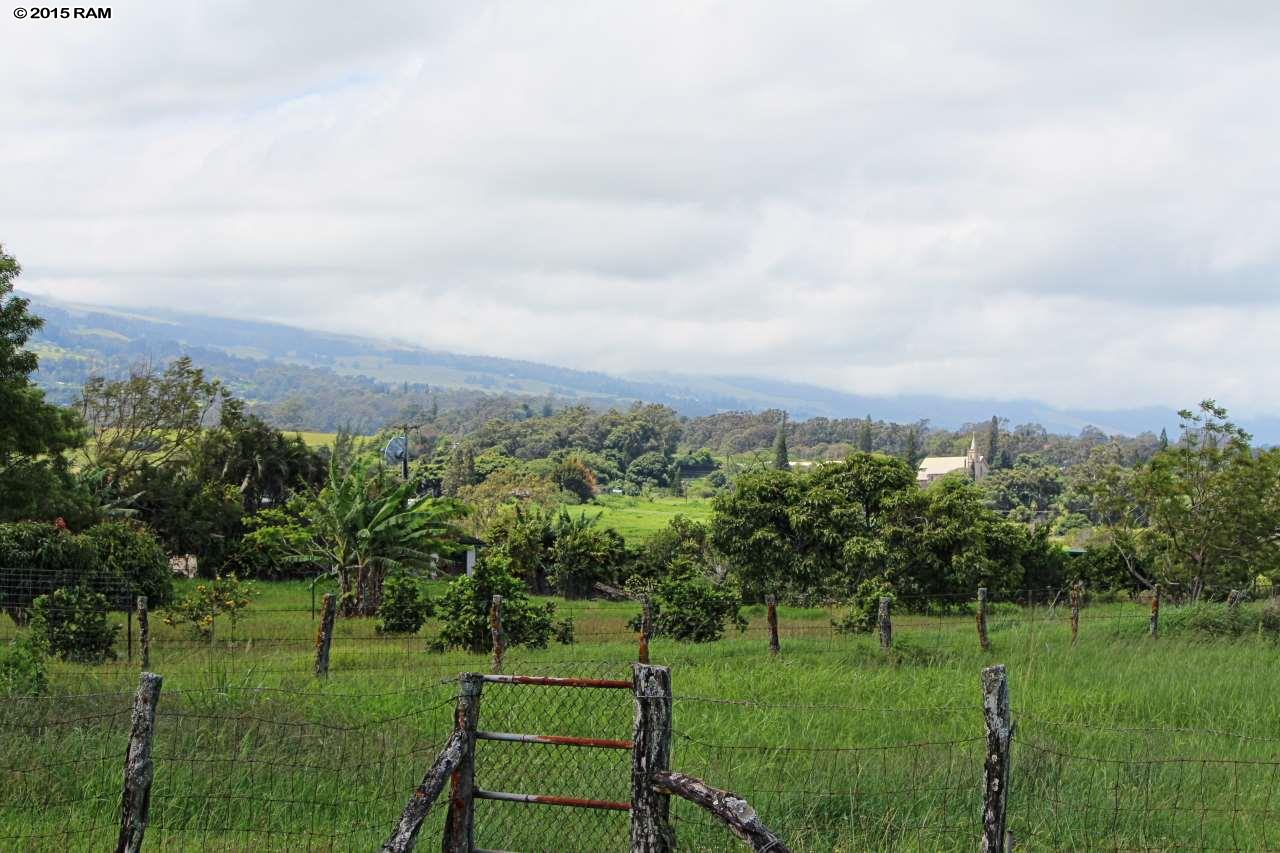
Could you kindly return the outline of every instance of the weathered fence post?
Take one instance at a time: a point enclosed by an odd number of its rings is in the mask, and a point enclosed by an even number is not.
[[[632,788],[630,835],[632,853],[668,853],[675,848],[675,837],[669,821],[669,795],[658,791],[653,782],[654,772],[669,770],[672,729],[672,696],[670,670],[666,667],[635,664],[633,668],[635,711],[633,733]]]
[[[451,777],[450,803],[445,822],[443,849],[446,853],[472,853],[474,846],[474,799],[475,745],[481,695],[485,676],[478,673],[463,673],[460,677],[460,688],[455,713],[455,733],[460,737],[462,754]]]
[[[317,636],[316,643],[315,673],[317,677],[327,677],[330,659],[330,654],[336,607],[335,597],[328,593],[323,596],[323,612]]]
[[[152,742],[155,725],[156,708],[163,679],[158,673],[142,672],[132,711],[130,737],[127,750],[121,806],[121,826],[115,853],[137,853],[141,848],[148,819],[150,794],[154,773],[154,764],[152,760]]]
[[[493,659],[492,669],[495,674],[502,672],[503,659],[505,652],[505,637],[502,625],[502,595],[492,595],[489,618],[492,643]]]
[[[150,644],[148,602],[147,596],[138,596],[136,600],[136,606],[138,617],[141,666],[144,670],[150,666],[149,656]]]
[[[987,625],[987,588],[981,586],[977,591],[977,604],[976,621],[978,637],[981,650],[987,652],[990,648]]]
[[[447,741],[445,746],[408,801],[391,835],[382,845],[381,853],[409,853],[415,849],[418,835],[422,824],[462,757],[462,737],[456,730]]]
[[[751,846],[752,850],[761,853],[791,853],[790,848],[762,822],[759,816],[746,800],[731,792],[712,787],[702,780],[685,774],[657,770],[654,775],[654,781],[658,789],[676,794],[708,811],[726,825],[731,832]]]
[[[1082,595],[1082,582],[1078,581],[1073,584],[1070,594],[1071,616],[1071,643],[1074,647],[1078,641],[1080,611]]]
[[[777,655],[780,651],[780,643],[778,629],[777,605],[776,596],[770,595],[766,597],[767,617],[770,637],[769,642],[770,654]]]
[[[1159,625],[1159,616],[1161,593],[1161,587],[1158,583],[1153,586],[1153,594],[1149,625],[1149,636],[1154,639],[1158,637]]]
[[[1226,602],[1229,616],[1234,619],[1238,614],[1239,606],[1243,597],[1242,591],[1238,589],[1232,589],[1229,593]]]
[[[982,853],[1003,853],[1006,849],[1006,810],[1010,773],[1010,746],[1013,734],[1006,670],[1002,664],[982,669],[983,708],[987,739],[984,780],[983,832],[980,847]]]
[[[882,596],[879,601],[878,618],[879,628],[880,644],[882,649],[887,650],[891,649],[892,643],[892,627],[890,611],[891,598],[887,596]]]
[[[642,601],[642,610],[638,642],[638,662],[647,665],[650,661],[649,645],[652,634],[653,625],[652,612],[652,601],[650,596],[646,595]]]

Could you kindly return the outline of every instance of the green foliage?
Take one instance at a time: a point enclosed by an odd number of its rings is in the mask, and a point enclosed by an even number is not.
[[[656,451],[650,451],[635,458],[626,469],[626,479],[628,483],[638,487],[650,486],[659,487],[667,485],[669,481],[670,465],[666,456]]]
[[[383,583],[382,599],[378,611],[380,619],[376,629],[379,633],[396,634],[416,634],[434,611],[434,604],[417,578],[402,574],[391,574]]]
[[[269,507],[243,519],[247,531],[239,542],[232,561],[239,576],[268,579],[290,576],[312,576],[324,570],[325,566],[317,562],[307,562],[294,559],[295,555],[307,551],[312,536],[305,525],[306,500],[296,495],[284,507]]]
[[[572,616],[567,616],[562,620],[555,623],[554,632],[556,642],[563,645],[572,645],[576,642],[575,629],[575,622]]]
[[[252,581],[241,581],[232,573],[196,585],[195,588],[168,608],[164,620],[167,625],[174,626],[186,625],[195,637],[213,638],[218,617],[225,615],[234,630],[243,612],[250,607],[252,598],[258,594]]]
[[[40,643],[31,633],[16,636],[8,643],[0,646],[0,697],[35,696],[44,692],[48,685],[46,655]]]
[[[863,580],[859,585],[854,595],[847,603],[847,612],[837,620],[832,620],[832,626],[839,634],[866,633],[874,631],[878,625],[879,603],[882,597],[896,598],[893,588],[885,579],[876,577]]]
[[[437,603],[436,614],[441,623],[440,635],[431,642],[435,649],[459,648],[475,652],[492,650],[489,616],[492,597],[500,594],[503,598],[502,622],[508,647],[520,645],[532,648],[545,648],[554,631],[553,618],[555,611],[554,603],[537,604],[529,599],[522,581],[511,573],[508,560],[498,555],[488,554],[478,562],[473,575],[460,577],[451,582]]]
[[[81,535],[89,542],[97,557],[99,570],[123,579],[130,594],[147,596],[149,605],[163,606],[173,599],[172,573],[166,553],[157,538],[150,530],[136,523],[121,521],[103,522],[90,528]]]
[[[769,591],[779,591],[790,586],[805,585],[813,578],[800,578],[802,543],[799,534],[792,522],[791,509],[800,504],[803,493],[801,479],[792,473],[769,469],[742,475],[738,478],[733,492],[716,498],[711,533],[714,547],[726,557],[738,572],[745,594],[750,598],[759,598]]]
[[[36,598],[32,606],[31,630],[42,646],[63,660],[94,664],[116,659],[114,644],[120,627],[109,622],[107,599],[101,594],[78,587],[58,588],[50,593]]]
[[[15,280],[21,273],[20,265],[0,247],[0,522],[29,518],[51,519],[61,515],[81,522],[87,515],[84,496],[77,492],[64,452],[83,445],[83,424],[76,413],[46,402],[43,392],[29,380],[39,365],[35,353],[25,347],[31,335],[42,327],[44,321],[28,312],[28,300],[12,296]]]
[[[773,445],[773,467],[778,470],[789,471],[790,467],[786,435],[787,425],[786,414],[784,413],[779,423]]]
[[[728,585],[714,583],[699,572],[691,563],[682,560],[669,576],[659,579],[652,587],[654,636],[667,636],[680,641],[700,643],[717,641],[723,637],[728,626],[732,625],[740,631],[745,630],[747,623],[740,611],[741,599],[737,592]],[[638,631],[641,616],[637,615],[629,624]]]
[[[574,495],[583,502],[591,500],[595,495],[597,484],[595,475],[591,468],[581,459],[575,456],[570,456],[557,463],[552,472],[551,478],[559,488]]]
[[[343,471],[336,462],[331,462],[328,482],[305,508],[310,539],[295,559],[328,566],[338,579],[341,611],[344,616],[373,616],[378,610],[383,580],[389,571],[403,569],[426,570],[432,563],[436,554],[457,548],[454,523],[466,509],[453,499],[415,498],[415,483],[400,481],[356,462]]]
[[[167,558],[152,534],[140,525],[122,522],[110,522],[92,527],[79,535],[53,524],[23,522],[0,525],[0,604],[17,623],[24,622],[34,598],[60,588],[78,586],[113,594],[113,603],[122,604],[133,595],[144,594],[157,604],[163,604],[172,598],[172,585]]]
[[[621,536],[611,529],[596,526],[600,515],[589,516],[581,512],[576,518],[563,509],[556,517],[553,527],[554,541],[550,553],[551,562],[550,581],[565,598],[581,598],[592,594],[595,583],[613,581],[617,568],[625,559],[625,544]]]

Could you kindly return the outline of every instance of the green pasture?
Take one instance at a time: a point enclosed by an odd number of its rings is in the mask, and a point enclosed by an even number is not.
[[[1186,630],[1177,608],[1166,607],[1162,637],[1147,637],[1147,610],[1136,603],[1087,607],[1074,648],[1065,609],[993,607],[990,653],[980,651],[968,613],[895,614],[893,649],[886,654],[873,636],[835,636],[824,608],[780,608],[782,655],[768,655],[763,608],[747,608],[749,630],[703,646],[655,639],[652,660],[672,667],[674,702],[673,766],[743,795],[795,851],[970,850],[977,846],[983,754],[980,669],[994,662],[1007,664],[1015,722],[1010,828],[1024,849],[1268,848],[1280,845],[1275,799],[1280,777],[1280,650],[1263,635],[1217,640]],[[220,624],[212,644],[194,639],[154,615],[151,669],[164,675],[155,746],[155,778],[146,850],[376,850],[449,731],[457,673],[490,667],[487,655],[429,652],[433,623],[415,637],[381,637],[370,620],[339,620],[328,679],[311,675],[315,629],[305,582],[264,583],[251,611],[234,629]],[[124,749],[138,664],[123,658],[99,667],[56,664],[48,696],[0,702],[0,850],[102,850],[113,845]],[[497,790],[627,800],[629,757],[626,752],[485,741],[478,746],[477,785]],[[488,730],[629,738],[633,706],[627,691],[486,685],[480,726]],[[480,801],[475,819],[478,846],[506,850],[625,850],[626,814]],[[577,644],[509,652],[505,672],[627,678],[636,652],[628,603],[558,602],[560,614],[575,617]],[[681,850],[735,850],[738,842],[689,805],[672,807]],[[438,848],[443,809],[435,810],[418,849]],[[0,636],[15,632],[5,617]]]
[[[712,516],[712,500],[705,499],[664,496],[646,497],[642,496],[600,495],[590,504],[580,508],[589,515],[601,514],[600,524],[617,530],[629,544],[640,544],[667,525],[678,514],[692,520],[709,523]],[[571,507],[570,511],[576,513],[580,509]]]

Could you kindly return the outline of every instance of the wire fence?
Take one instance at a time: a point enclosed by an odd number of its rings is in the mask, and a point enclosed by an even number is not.
[[[393,690],[217,686],[163,691],[154,734],[154,780],[146,848],[160,850],[377,850],[454,725],[458,679],[445,675]],[[975,678],[974,702],[969,704],[876,707],[792,701],[769,692],[693,696],[681,692],[676,668],[670,767],[744,797],[792,850],[904,849],[971,850],[981,833],[987,741]],[[1145,727],[1016,709],[1007,829],[1027,849],[1198,850],[1280,850],[1277,792],[1280,781],[1280,734],[1186,727]],[[11,698],[0,713],[0,850],[110,850],[119,830],[122,766],[129,735],[132,690]],[[618,804],[630,803],[633,696],[629,690],[490,684],[483,691],[475,765],[476,788]],[[589,808],[484,799],[475,803],[475,845],[489,850],[627,850],[629,817],[624,808]],[[672,797],[672,821],[682,849],[731,850],[738,844],[724,827],[692,804]],[[547,665],[540,673],[599,679],[628,679],[628,662],[583,661]],[[520,734],[591,739],[603,749],[502,737]],[[444,808],[434,810],[421,834],[420,850],[443,834]]]

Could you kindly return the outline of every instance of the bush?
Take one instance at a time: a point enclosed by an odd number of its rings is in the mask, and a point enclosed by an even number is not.
[[[131,523],[109,522],[91,527],[79,535],[55,524],[23,522],[0,525],[0,605],[19,624],[25,623],[34,599],[55,590],[76,587],[108,594],[110,607],[128,607],[134,595],[148,595],[150,605],[163,605],[172,599],[173,591],[168,559],[155,537],[145,528]]]
[[[864,579],[859,585],[853,597],[847,602],[848,612],[838,620],[833,620],[831,624],[838,634],[867,633],[874,631],[878,624],[879,601],[883,597],[895,598],[892,585],[882,577]]]
[[[148,596],[148,606],[162,606],[173,600],[172,573],[167,555],[159,541],[151,531],[139,525],[115,521],[94,525],[82,534],[92,545],[99,561],[100,568],[110,576],[123,579],[125,587],[131,594]]]
[[[576,642],[575,631],[575,623],[573,617],[570,616],[555,624],[554,631],[556,641],[563,645],[571,645]]]
[[[688,563],[676,568],[676,573],[658,581],[653,586],[653,636],[666,636],[685,642],[713,642],[722,638],[730,623],[740,631],[746,630],[747,623],[740,610],[741,600],[738,593],[727,586],[715,583],[693,570]],[[628,625],[633,630],[640,630],[642,614],[637,614]]]
[[[64,660],[86,663],[99,663],[117,658],[114,645],[119,626],[110,624],[107,613],[109,603],[104,595],[78,587],[58,589],[36,598],[32,607],[33,616],[31,621],[32,633],[47,650]]]
[[[32,634],[17,636],[5,646],[0,646],[0,696],[9,697],[38,695],[47,688],[46,658],[44,650],[38,640]]]
[[[418,580],[401,574],[388,577],[383,583],[382,598],[378,612],[380,620],[376,627],[377,633],[398,634],[416,634],[428,618],[432,615],[434,607],[430,598],[422,588]]]
[[[1273,597],[1268,601],[1261,614],[1260,621],[1260,626],[1263,633],[1274,638],[1280,638],[1280,598]]]
[[[442,624],[439,636],[430,645],[436,649],[460,648],[475,652],[491,651],[492,642],[488,617],[492,596],[500,594],[503,598],[502,623],[508,647],[521,645],[532,648],[546,648],[553,631],[554,602],[539,605],[529,600],[522,581],[510,573],[509,560],[499,555],[490,554],[478,562],[473,575],[460,577],[451,582],[436,606],[436,613]]]
[[[249,607],[253,596],[257,594],[252,582],[240,581],[234,573],[195,585],[193,590],[169,608],[163,621],[170,626],[187,625],[194,636],[213,639],[216,619],[223,614],[227,615],[233,629],[237,624],[241,611]]]

